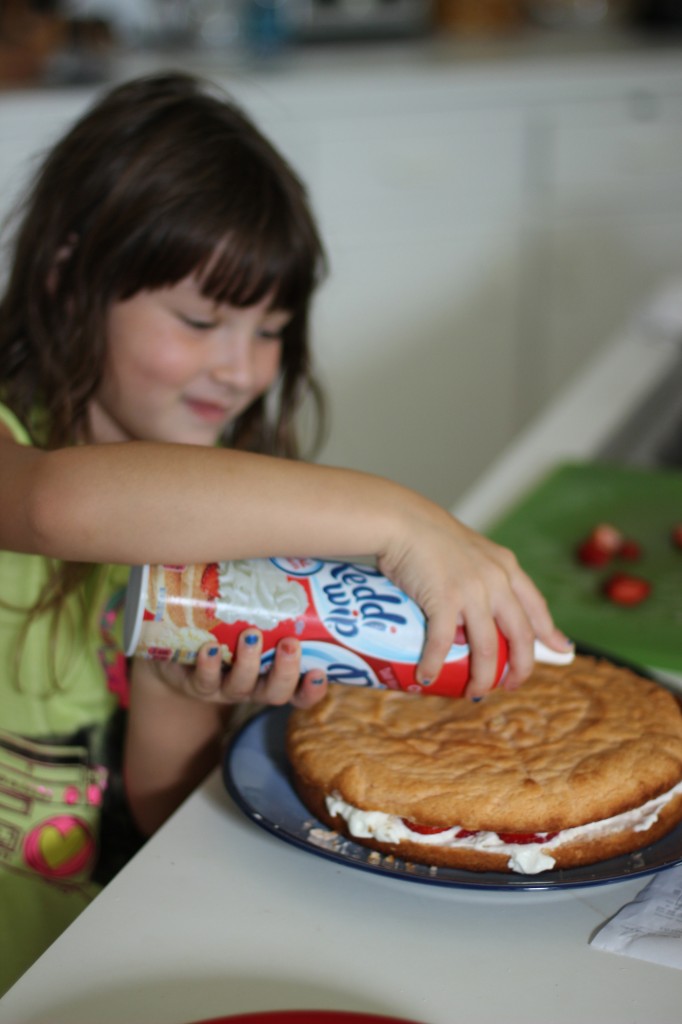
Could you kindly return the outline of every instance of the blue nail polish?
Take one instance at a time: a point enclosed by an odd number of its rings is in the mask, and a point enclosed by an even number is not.
[[[244,641],[247,645],[252,646],[258,643],[258,636],[255,634],[247,634],[244,639]]]
[[[478,696],[476,697],[472,697],[471,700],[473,702],[478,702],[482,700],[483,699],[482,696]]]
[[[323,676],[315,676],[311,681],[313,685],[317,686],[322,685],[325,681],[325,677]]]
[[[219,652],[219,648],[217,647],[211,647],[208,651],[208,656],[213,657],[215,657]]]

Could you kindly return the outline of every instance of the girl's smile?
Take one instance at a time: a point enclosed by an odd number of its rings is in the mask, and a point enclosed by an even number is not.
[[[239,308],[226,304],[218,304],[202,295],[197,279],[190,276],[172,287],[136,293],[132,298],[112,304],[107,317],[107,355],[102,383],[90,409],[93,440],[101,442],[133,439],[209,445],[215,444],[223,429],[272,386],[280,370],[282,344],[281,335],[289,319],[288,313],[271,309],[269,296],[250,307]]]
[[[223,405],[213,402],[187,397],[185,401],[187,405],[196,416],[209,422],[220,423],[224,423],[228,414],[227,408]]]

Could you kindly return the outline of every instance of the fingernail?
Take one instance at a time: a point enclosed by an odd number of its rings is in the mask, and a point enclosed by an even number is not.
[[[281,647],[286,654],[293,654],[297,652],[298,646],[295,640],[291,639],[284,639],[281,643]]]
[[[432,681],[431,679],[422,679],[417,681],[424,687],[427,687],[431,685]]]
[[[313,677],[311,681],[313,685],[317,686],[322,685],[325,681],[325,676],[323,675]]]
[[[208,656],[211,657],[215,657],[219,652],[219,648],[217,647],[211,647],[208,651]]]
[[[481,696],[477,696],[470,698],[472,702],[479,702],[484,698]]]
[[[249,633],[244,637],[244,641],[246,645],[253,646],[258,643],[258,635]]]

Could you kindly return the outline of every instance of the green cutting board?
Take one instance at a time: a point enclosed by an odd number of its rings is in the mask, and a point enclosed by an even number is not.
[[[603,463],[560,465],[487,532],[488,536],[516,552],[519,562],[544,594],[557,624],[576,642],[591,645],[643,666],[682,673],[682,551],[670,542],[671,528],[682,521],[682,471],[650,470]],[[637,562],[615,559],[608,565],[597,569],[583,566],[576,558],[576,547],[597,524],[608,521],[641,544],[643,554]],[[648,578],[654,588],[649,598],[639,606],[625,607],[613,604],[600,591],[605,578],[618,569]]]

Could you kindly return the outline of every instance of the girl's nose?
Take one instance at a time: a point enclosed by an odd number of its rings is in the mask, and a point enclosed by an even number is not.
[[[237,387],[246,387],[251,383],[252,373],[252,347],[250,338],[233,338],[228,343],[220,346],[212,365],[210,373],[214,380],[225,385],[233,385]]]

